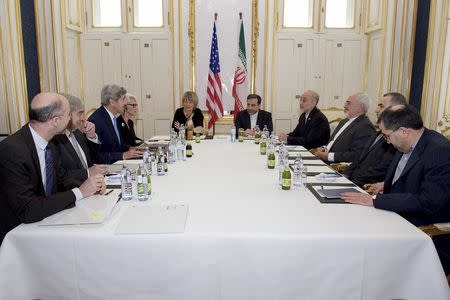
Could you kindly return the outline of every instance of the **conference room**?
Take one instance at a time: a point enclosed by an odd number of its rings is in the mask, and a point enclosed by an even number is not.
[[[450,299],[450,130],[450,1],[317,0],[233,1],[203,0],[90,0],[20,1],[8,0],[0,2],[0,175],[0,299]]]

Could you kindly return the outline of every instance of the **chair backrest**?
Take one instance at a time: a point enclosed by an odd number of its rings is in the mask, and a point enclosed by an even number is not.
[[[332,134],[339,123],[341,120],[342,122],[342,118],[338,117],[340,118],[337,118],[333,120],[329,121],[330,129],[330,131]]]

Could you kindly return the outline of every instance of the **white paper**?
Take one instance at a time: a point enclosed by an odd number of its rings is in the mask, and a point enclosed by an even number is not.
[[[188,204],[152,204],[148,206],[130,206],[123,214],[116,229],[115,234],[147,234],[170,233],[184,233],[188,210]]]
[[[317,157],[310,152],[308,151],[293,151],[289,150],[288,153],[289,151],[289,156],[297,156],[299,154],[303,157]]]
[[[317,172],[321,173],[322,172],[326,172],[330,173],[331,172],[335,172],[335,171],[331,169],[331,168],[327,166],[318,165],[316,166],[306,166],[307,168],[307,172]]]
[[[149,143],[157,141],[168,141],[170,140],[170,136],[160,135],[156,135],[158,136],[154,136],[150,139],[145,142]]]
[[[58,213],[48,217],[40,222],[38,225],[42,226],[59,225],[68,225],[91,224],[96,224],[103,223],[111,213],[118,200],[119,190],[116,190],[107,195],[94,195],[81,200],[77,202],[76,207],[62,211]]]

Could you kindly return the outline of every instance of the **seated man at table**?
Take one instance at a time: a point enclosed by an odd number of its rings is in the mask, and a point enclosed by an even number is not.
[[[347,116],[338,125],[331,136],[330,140],[327,145],[317,149],[316,154],[319,158],[328,163],[333,162],[351,162],[359,157],[367,141],[375,132],[374,127],[366,115],[370,105],[370,97],[365,93],[360,92],[352,95],[348,98],[344,105],[344,111]]]
[[[327,143],[330,137],[330,128],[327,117],[317,108],[317,106],[319,99],[319,95],[315,92],[311,90],[307,90],[301,95],[299,103],[302,113],[299,118],[298,124],[292,133],[281,133],[278,140],[287,142],[290,145],[301,145],[307,149],[316,148]]]
[[[70,106],[70,119],[67,127],[63,134],[56,135],[52,140],[56,147],[60,158],[60,165],[67,171],[68,176],[80,181],[84,181],[87,177],[99,174],[105,175],[107,170],[105,165],[94,165],[93,161],[99,151],[101,146],[96,133],[94,124],[86,120],[84,113],[84,105],[80,99],[72,95],[64,94],[60,94],[68,99]]]
[[[385,110],[380,116],[380,128],[385,139],[398,150],[393,159],[385,176],[382,194],[378,193],[373,196],[361,193],[344,193],[341,198],[348,202],[365,205],[396,212],[412,223],[417,226],[450,221],[450,141],[435,131],[423,127],[423,121],[418,111],[409,105],[393,106]]]
[[[273,126],[271,113],[260,109],[262,100],[260,96],[256,94],[249,94],[247,97],[247,109],[237,113],[235,121],[236,134],[238,134],[238,128],[244,128],[244,136],[253,136],[255,128],[257,124],[262,131],[265,125],[271,133],[273,130]]]
[[[125,105],[124,98],[127,92],[124,88],[115,84],[110,85],[106,85],[102,88],[101,95],[101,106],[89,117],[89,121],[95,124],[96,132],[101,143],[101,149],[97,159],[97,163],[111,164],[119,160],[124,160],[142,157],[142,151],[135,147],[131,147],[123,143],[123,139],[121,136],[117,119],[114,115],[119,115],[123,113],[125,109]]]
[[[58,154],[53,144],[48,142],[56,135],[63,132],[66,128],[69,121],[69,104],[66,98],[58,94],[52,93],[41,93],[34,97],[30,105],[29,117],[30,121],[15,133],[0,143],[0,243],[8,232],[21,223],[29,223],[38,221],[67,208],[73,207],[77,201],[102,190],[104,183],[102,175],[90,177],[80,185],[80,182],[68,177],[59,164]]]
[[[379,132],[368,140],[363,151],[359,158],[353,161],[349,168],[342,172],[349,179],[358,185],[370,184],[382,181],[384,178],[387,170],[396,151],[395,147],[387,142],[382,136],[381,132]],[[378,118],[385,109],[394,105],[406,105],[407,103],[405,97],[399,93],[392,92],[384,94],[375,111]]]

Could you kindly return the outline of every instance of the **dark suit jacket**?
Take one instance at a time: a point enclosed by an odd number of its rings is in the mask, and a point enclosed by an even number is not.
[[[450,221],[450,141],[435,131],[425,129],[425,130],[412,153],[401,175],[393,185],[392,180],[394,176],[396,168],[403,153],[398,152],[394,157],[385,177],[384,186],[384,193],[378,195],[374,201],[374,207],[397,212],[416,226]]]
[[[75,150],[66,134],[61,134],[56,136],[52,139],[52,143],[54,143],[58,152],[60,159],[60,163],[61,167],[67,171],[68,176],[80,181],[86,180],[88,176],[88,173],[86,169],[84,169],[83,165]],[[92,142],[88,140],[84,134],[81,131],[77,130],[73,132],[86,157],[88,167],[91,167],[100,149],[101,145]]]
[[[96,132],[101,143],[101,149],[96,162],[98,163],[111,164],[123,158],[123,153],[129,149],[129,145],[123,144],[122,139],[118,141],[111,119],[105,107],[101,106],[90,116],[88,120],[95,124],[96,128]]]
[[[328,141],[330,137],[330,128],[327,117],[315,106],[308,116],[307,122],[305,124],[305,118],[306,114],[304,112],[300,115],[298,124],[294,130],[289,135],[287,139],[287,143],[293,145],[302,145],[307,149],[316,148],[320,146],[325,145]]]
[[[368,183],[374,183],[383,181],[385,177],[388,168],[394,155],[398,151],[392,145],[387,143],[385,139],[382,137],[371,147],[370,147],[377,137],[376,133],[373,137],[368,140],[359,158],[352,162],[350,166],[344,173],[351,181],[361,186]]]
[[[368,139],[374,134],[375,130],[373,125],[366,115],[361,115],[354,120],[336,139],[329,151],[335,153],[334,158],[334,162],[351,162],[357,159],[361,154]],[[340,129],[348,120],[347,118],[339,123],[330,138],[330,142]]]
[[[66,176],[64,170],[60,168],[58,154],[53,144],[49,144],[52,150],[54,165],[54,179],[52,193],[49,197],[45,197],[39,161],[35,144],[28,126],[28,123],[14,134],[0,143],[0,243],[8,231],[22,223],[30,223],[38,221],[67,208],[73,207],[75,203],[76,198],[74,194],[70,189],[79,186],[80,182],[74,180]]]
[[[252,129],[251,128],[250,116],[247,110],[243,110],[239,112],[238,112],[236,116],[235,123],[237,133],[239,128],[243,128],[244,130],[248,129]],[[256,124],[258,125],[261,130],[263,129],[266,124],[268,129],[271,133],[273,130],[273,126],[271,113],[263,110],[259,110]]]
[[[125,120],[123,119],[122,115],[121,115],[117,117],[119,129],[124,144],[132,146],[136,146],[141,143],[137,143],[136,140],[138,140],[142,141],[142,139],[138,138],[135,133],[133,120],[129,119],[128,120],[128,124],[125,124]]]

